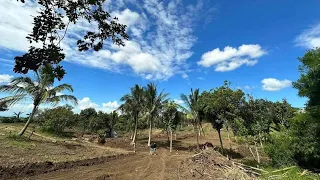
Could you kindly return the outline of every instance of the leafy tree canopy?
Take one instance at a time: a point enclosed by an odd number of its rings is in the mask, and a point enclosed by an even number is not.
[[[77,43],[79,51],[86,51],[92,49],[96,51],[102,49],[106,39],[111,38],[114,44],[124,46],[124,40],[129,38],[125,31],[126,29],[126,25],[120,24],[117,18],[112,18],[110,14],[105,10],[104,3],[107,0],[36,0],[39,6],[38,15],[34,17],[33,28],[32,32],[26,37],[29,41],[31,45],[27,53],[21,56],[15,57],[15,61],[14,72],[26,74],[30,70],[37,71],[41,65],[51,64],[53,68],[54,77],[60,80],[64,77],[65,71],[59,63],[65,58],[65,54],[62,51],[60,44],[66,34],[69,24],[71,23],[75,24],[80,21],[86,21],[94,25],[98,25],[96,31],[87,31],[81,39],[79,39]],[[23,3],[27,2],[24,0],[17,0]],[[35,43],[40,44],[40,46],[34,46]]]
[[[299,70],[301,74],[300,78],[295,82],[294,81],[293,86],[299,91],[299,95],[305,97],[309,98],[309,101],[307,105],[310,107],[315,106],[320,106],[320,48],[316,48],[308,51],[307,52],[302,58],[299,58],[299,61],[303,64],[299,66]]]

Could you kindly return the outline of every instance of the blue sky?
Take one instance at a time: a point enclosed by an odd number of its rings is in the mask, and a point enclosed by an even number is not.
[[[139,0],[124,0],[120,1],[107,1],[105,7],[113,16],[117,16],[121,22],[128,25],[127,33],[131,36],[125,47],[120,48],[107,42],[108,46],[98,53],[89,52],[81,53],[76,50],[76,36],[83,34],[84,30],[94,29],[95,25],[82,22],[70,28],[62,45],[67,59],[62,63],[67,72],[66,77],[59,83],[71,83],[75,90],[74,94],[79,100],[79,105],[75,108],[76,112],[88,107],[93,107],[99,110],[110,111],[118,107],[120,97],[129,92],[129,88],[136,84],[145,85],[149,82],[156,82],[159,88],[170,93],[170,97],[178,102],[180,93],[189,93],[191,88],[198,88],[206,90],[222,85],[224,80],[230,80],[233,88],[240,88],[258,98],[265,98],[275,101],[285,98],[295,107],[303,107],[307,99],[298,97],[297,90],[291,87],[291,82],[299,78],[298,68],[299,64],[297,58],[303,56],[306,50],[320,45],[320,2],[315,0],[305,1],[282,0],[254,1],[243,0],[213,1],[205,0],[181,1]],[[5,84],[13,77],[20,76],[12,72],[14,56],[23,54],[27,49],[29,45],[25,38],[32,28],[32,19],[29,15],[35,15],[37,6],[31,2],[24,4],[11,0],[2,0],[0,4],[0,35],[0,83]],[[30,100],[19,104],[10,110],[0,114],[9,115],[18,110],[26,112],[32,108]]]

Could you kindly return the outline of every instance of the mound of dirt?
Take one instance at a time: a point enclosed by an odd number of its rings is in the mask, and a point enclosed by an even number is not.
[[[251,173],[244,168],[236,164],[218,152],[212,149],[207,149],[195,155],[182,162],[178,172],[181,179],[258,179],[255,175]]]

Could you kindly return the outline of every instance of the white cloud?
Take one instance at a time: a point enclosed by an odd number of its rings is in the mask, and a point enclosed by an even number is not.
[[[22,3],[18,1],[8,1],[2,0],[0,3],[0,17],[0,32],[1,36],[0,41],[0,48],[18,51],[26,51],[29,46],[29,44],[26,38],[27,34],[31,32],[33,26],[32,24],[33,20],[31,16],[36,14],[36,10],[35,4],[31,3]]]
[[[116,102],[118,101],[114,101],[112,102],[103,103],[102,106],[103,107],[107,108],[111,108],[115,109],[119,107],[120,105]]]
[[[181,74],[184,78],[187,70],[187,60],[193,53],[191,49],[196,41],[193,31],[197,15],[205,11],[205,4],[200,1],[194,5],[186,5],[188,2],[178,1],[163,2],[159,0],[147,0],[141,1],[125,0],[119,1],[107,1],[105,5],[112,16],[117,16],[120,22],[126,24],[128,27],[127,31],[131,39],[125,42],[126,47],[120,47],[113,45],[109,40],[104,43],[109,46],[98,52],[78,52],[76,45],[78,38],[82,36],[86,30],[95,30],[96,25],[82,20],[77,24],[69,26],[67,34],[61,44],[62,48],[66,54],[66,60],[73,63],[77,63],[86,66],[122,73],[134,73],[146,79],[159,80],[165,80],[176,74]],[[35,1],[30,1],[24,4],[16,1],[0,1],[0,34],[2,35],[0,41],[0,49],[19,51],[25,52],[29,46],[28,42],[25,37],[31,32],[33,19],[31,15],[35,16],[37,7]],[[130,2],[130,9],[126,5]]]
[[[304,30],[301,34],[296,37],[295,42],[297,46],[301,46],[310,49],[317,47],[320,47],[320,23],[318,24],[317,24],[308,29]]]
[[[0,83],[6,83],[10,82],[13,77],[12,75],[4,74],[0,74]]]
[[[182,75],[182,78],[187,79],[188,79],[189,76],[185,73],[182,73],[181,77]]]
[[[214,66],[216,72],[217,71],[223,72],[227,71],[231,71],[240,67],[243,65],[251,66],[255,65],[258,61],[258,58],[262,57],[263,55],[267,54],[267,52],[261,48],[261,46],[257,44],[250,44],[246,45],[244,44],[236,48],[228,46],[226,46],[222,51],[218,48],[212,50],[203,54],[201,59],[198,63],[198,65],[200,65],[204,67],[209,67]]]
[[[261,81],[263,90],[270,91],[277,91],[291,86],[292,85],[292,81],[286,79],[282,80],[278,80],[274,78],[266,78]]]
[[[175,103],[180,105],[184,104],[184,101],[179,99],[174,99],[174,101]]]
[[[109,113],[110,112],[117,109],[120,106],[117,101],[112,101],[100,104],[95,103],[88,97],[84,97],[83,99],[79,100],[78,101],[78,105],[79,106],[75,107],[74,112],[78,113],[79,112],[84,109],[91,108],[97,109],[95,110],[97,111],[101,111]]]
[[[78,101],[78,105],[77,109],[78,108],[81,110],[89,108],[95,108],[99,107],[99,105],[92,102],[89,97],[84,97],[83,99],[79,100]]]

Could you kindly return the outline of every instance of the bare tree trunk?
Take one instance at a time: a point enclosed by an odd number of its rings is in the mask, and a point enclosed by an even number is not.
[[[228,128],[227,130],[228,136],[228,140],[230,149],[232,149],[232,147],[230,137],[230,133]]]
[[[38,106],[36,105],[34,105],[32,112],[29,117],[28,120],[21,131],[18,133],[18,137],[19,135],[21,137],[25,132],[31,122],[31,121],[33,118],[33,117],[35,114],[37,110]]]
[[[132,130],[130,130],[130,140],[134,139],[133,138],[133,134],[134,134]]]
[[[204,130],[201,123],[200,124],[201,131],[203,135],[204,137],[205,135]]]
[[[252,155],[254,159],[254,160],[258,160],[257,159],[252,150],[249,144],[246,142],[246,145]],[[247,140],[246,139],[246,141],[247,141]]]
[[[176,133],[174,134],[175,138],[174,140],[177,140],[177,134]]]
[[[31,137],[35,131],[35,127],[33,127],[32,131],[29,136],[28,139],[29,141]]]
[[[197,149],[198,150],[200,150],[199,137],[199,135],[197,131],[198,128],[197,128],[195,124],[194,130],[195,128],[196,135]]]
[[[261,148],[264,149],[263,146],[262,140],[260,132],[259,133],[259,139]]]
[[[135,117],[135,126],[134,133],[132,141],[132,145],[133,143],[134,145],[135,146],[137,135],[138,119],[138,117]]]
[[[257,146],[257,144],[258,143],[254,142],[255,144],[255,148],[257,157],[257,161],[259,165],[260,163],[260,158]]]
[[[148,146],[152,145],[151,144],[151,140],[152,130],[152,119],[154,119],[150,117],[150,126],[149,133]]]
[[[220,142],[222,153],[223,154],[224,154],[224,150],[222,141],[220,129],[216,131],[218,131],[218,133]]]
[[[256,158],[249,144],[247,144],[247,146],[254,159],[256,160]]]
[[[170,145],[170,139],[169,132],[168,128],[166,129],[168,141],[168,145]]]
[[[170,129],[170,154],[172,151],[172,129]]]

